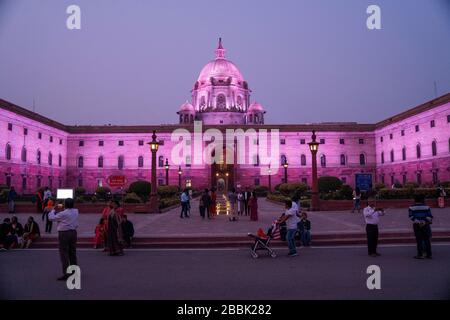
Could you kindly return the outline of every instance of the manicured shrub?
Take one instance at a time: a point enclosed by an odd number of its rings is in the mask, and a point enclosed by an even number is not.
[[[105,199],[106,199],[111,192],[111,189],[107,187],[98,187],[96,190],[96,194],[98,198]]]
[[[410,189],[414,189],[419,187],[420,186],[416,183],[414,182],[409,182],[405,184],[404,187],[405,188]]]
[[[290,198],[285,196],[281,194],[272,193],[267,195],[267,199],[268,199],[272,201],[283,203]]]
[[[353,198],[352,197],[353,190],[350,185],[345,184],[341,186],[341,187],[338,191],[338,193],[341,199],[349,200]]]
[[[376,183],[374,188],[377,192],[382,189],[385,189],[386,187],[384,183]]]
[[[75,196],[78,197],[83,195],[86,194],[86,189],[83,187],[79,187],[75,188]]]
[[[300,183],[284,183],[279,186],[279,192],[286,197],[290,197],[291,198],[295,196],[299,198],[307,192],[308,187],[306,184]]]
[[[253,192],[255,192],[256,196],[259,197],[266,197],[268,193],[268,187],[264,186],[256,186],[253,188]]]
[[[178,191],[178,186],[170,185],[166,186],[160,186],[157,188],[157,192],[160,197],[163,198],[169,198],[174,196],[178,194],[179,190]]]
[[[147,181],[143,180],[132,182],[127,190],[131,193],[134,193],[142,199],[148,199],[150,195],[151,191],[151,183]]]
[[[179,204],[180,204],[180,199],[179,201],[178,197],[173,197],[169,198],[164,198],[160,199],[159,204],[159,208],[161,209],[173,206]]]
[[[440,185],[445,188],[450,188],[450,181],[443,181],[445,182],[441,182]]]
[[[140,197],[135,193],[131,192],[133,193],[127,193],[123,198],[123,202],[126,203],[141,203],[142,201]]]
[[[323,176],[318,178],[318,186],[319,192],[324,193],[326,193],[336,191],[340,189],[343,184],[341,180],[339,178],[332,176]]]

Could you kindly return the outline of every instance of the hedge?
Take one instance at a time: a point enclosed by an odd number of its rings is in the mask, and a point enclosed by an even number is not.
[[[322,176],[318,178],[318,189],[320,193],[324,193],[336,191],[340,189],[343,184],[343,183],[339,178],[332,176]]]
[[[284,183],[279,186],[278,191],[283,195],[286,197],[290,197],[291,198],[295,196],[299,198],[304,194],[305,194],[308,189],[307,185],[303,183]]]
[[[269,191],[267,186],[255,186],[253,189],[253,191],[256,195],[258,197],[265,197],[267,196]]]
[[[378,195],[378,199],[412,199],[416,194],[422,195],[429,199],[437,198],[439,195],[437,188],[418,188],[414,189],[410,188],[392,189],[385,189],[387,188],[379,190]],[[450,188],[445,189],[447,194],[450,194]]]
[[[160,186],[157,188],[157,192],[160,197],[163,198],[169,198],[174,196],[178,194],[179,191],[178,186],[170,185],[166,185],[168,186]]]

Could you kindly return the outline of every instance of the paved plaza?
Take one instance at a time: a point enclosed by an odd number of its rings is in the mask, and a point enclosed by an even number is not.
[[[179,219],[180,207],[161,214],[128,214],[129,219],[135,224],[136,237],[172,237],[195,236],[244,236],[249,232],[254,233],[259,228],[267,229],[275,219],[281,215],[284,210],[282,205],[276,204],[263,199],[259,199],[259,221],[250,221],[248,216],[240,217],[238,222],[230,222],[226,215],[217,216],[210,220],[201,218],[198,209],[198,200],[192,201],[191,219]],[[312,234],[334,234],[359,233],[364,232],[364,221],[362,213],[351,213],[347,211],[332,212],[325,211],[323,212],[310,212],[309,217],[312,222]],[[382,233],[393,232],[412,232],[411,224],[408,218],[408,209],[391,209],[387,208],[386,216],[381,218],[380,229]],[[88,237],[93,235],[95,226],[102,214],[80,214],[80,225],[78,231],[79,237]],[[434,216],[433,231],[450,231],[450,208],[431,209]],[[44,226],[40,214],[31,214],[39,222],[42,232]],[[17,213],[22,224],[30,214],[22,214]],[[54,227],[53,234],[49,235],[42,233],[42,237],[56,237],[56,228]],[[0,214],[0,219],[9,216],[11,214]]]
[[[81,271],[81,290],[68,290],[64,281],[56,281],[60,271],[58,253],[56,249],[17,250],[0,253],[0,299],[180,299],[184,300],[199,299],[223,300],[228,299],[392,299],[450,299],[450,244],[434,245],[434,260],[416,260],[412,258],[415,252],[414,245],[380,246],[381,257],[375,258],[367,256],[366,247],[343,247],[301,248],[296,258],[286,258],[287,249],[277,249],[278,257],[274,259],[267,256],[252,260],[248,249],[170,250],[127,250],[123,257],[110,257],[93,249],[79,250],[78,254]],[[366,284],[368,276],[367,267],[374,264],[381,268],[381,290],[368,290]]]

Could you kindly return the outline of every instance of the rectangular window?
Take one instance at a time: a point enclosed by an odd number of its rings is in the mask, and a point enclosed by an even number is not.
[[[343,145],[345,144],[345,140],[341,138],[339,141],[340,144]]]
[[[341,177],[341,180],[343,184],[346,184],[347,182],[347,178],[345,177]]]
[[[431,120],[430,125],[431,128],[435,127],[435,120]]]
[[[305,139],[300,139],[300,144],[305,144],[305,142],[306,144]]]
[[[285,145],[286,141],[285,142],[285,138],[281,138],[280,140],[280,144]]]
[[[391,141],[393,138],[393,134],[391,133],[389,136]]]
[[[416,124],[415,128],[415,132],[419,132],[420,129],[418,124],[417,126]]]
[[[124,146],[124,141],[123,140],[119,140],[118,143],[119,146]]]
[[[325,144],[325,139],[320,139],[320,144]]]
[[[42,139],[42,134],[40,131],[38,134],[38,139]]]
[[[102,140],[101,139],[98,143],[99,146],[104,146],[104,141]]]
[[[12,131],[12,127],[13,127],[12,123],[8,123],[8,130],[11,131]]]
[[[383,137],[381,136],[380,138],[380,142],[383,142]]]
[[[303,184],[307,184],[307,178],[302,178],[301,181]]]
[[[50,136],[49,139],[50,143],[53,143],[53,136]]]
[[[62,145],[63,144],[63,140],[61,139],[59,139],[59,145]]]
[[[401,130],[401,136],[404,136],[405,135],[405,131],[403,130]]]
[[[259,186],[260,184],[260,179],[259,178],[255,178],[254,180],[254,184],[255,186]]]
[[[450,115],[447,115],[447,122],[450,123]]]
[[[84,145],[84,140],[80,140],[79,143],[79,147],[83,147]]]
[[[28,129],[26,128],[24,128],[24,135],[28,135]]]
[[[164,180],[162,179],[158,179],[158,184],[159,186],[163,186],[164,184]]]
[[[27,180],[26,176],[22,176],[22,190],[26,190],[27,186]]]
[[[139,146],[143,146],[144,144],[144,140],[139,140],[138,143]]]
[[[364,144],[364,139],[359,138],[361,139],[359,139],[359,144]]]

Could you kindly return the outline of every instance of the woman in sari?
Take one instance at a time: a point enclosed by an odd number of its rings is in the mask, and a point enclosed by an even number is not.
[[[250,212],[250,220],[253,221],[257,221],[258,219],[258,210],[257,197],[255,193],[256,192],[252,192],[249,200]]]
[[[122,218],[120,214],[120,204],[117,200],[112,202],[112,207],[108,214],[107,235],[106,239],[110,257],[113,256],[123,255],[123,237],[121,225],[122,225]]]

